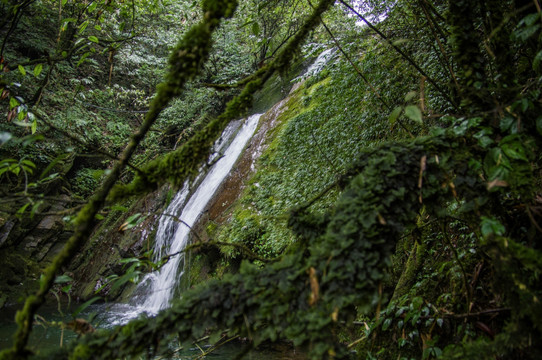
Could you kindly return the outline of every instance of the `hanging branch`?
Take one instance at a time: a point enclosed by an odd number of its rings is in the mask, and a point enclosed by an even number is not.
[[[453,107],[457,109],[457,105],[443,89],[417,64],[414,60],[398,47],[385,35],[379,30],[370,22],[358,12],[343,0],[339,0],[342,4],[350,10],[364,22],[368,27],[374,31],[384,40],[396,51],[421,74],[427,78],[427,79],[436,89]]]
[[[449,60],[443,45],[437,33],[444,37],[444,35],[442,31],[438,25],[431,16],[426,7],[427,3],[425,0],[420,1],[420,6],[424,14],[431,29],[432,34],[436,41],[442,54],[443,60],[453,80],[457,90],[460,91],[460,87],[455,74]]]
[[[108,195],[140,143],[156,120],[163,109],[167,106],[171,99],[182,93],[185,83],[196,75],[202,64],[208,57],[212,39],[212,34],[219,24],[222,17],[231,17],[238,3],[234,0],[221,3],[219,7],[214,3],[204,2],[204,17],[199,24],[192,27],[185,35],[174,50],[169,60],[170,70],[165,82],[158,86],[156,95],[152,102],[144,122],[138,131],[132,135],[131,140],[118,161],[113,167],[110,174],[105,180],[101,187],[80,212],[75,220],[75,232],[55,258],[50,266],[46,268],[40,282],[40,287],[37,293],[28,297],[22,310],[18,311],[16,315],[17,328],[13,347],[0,353],[0,359],[25,359],[30,354],[26,347],[32,326],[34,314],[45,301],[45,297],[53,285],[56,275],[72,258],[89,237],[96,222],[94,217],[104,205]]]
[[[362,79],[371,89],[376,96],[386,108],[390,111],[392,110],[392,107],[382,98],[377,90],[369,81],[363,74],[357,65],[353,62],[349,56],[340,45],[340,44],[336,38],[324,22],[323,19],[320,19],[321,23],[336,45],[340,51],[351,65],[357,73]],[[415,137],[398,117],[396,120],[403,129],[408,133],[411,138]]]

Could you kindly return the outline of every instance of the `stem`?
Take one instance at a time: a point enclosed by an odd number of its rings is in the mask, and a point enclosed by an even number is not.
[[[387,37],[371,23],[364,17],[348,4],[343,0],[338,0],[349,9],[364,22],[365,22],[367,26],[374,31],[383,39],[420,73],[426,77],[427,79],[436,89],[453,107],[457,109],[457,105],[441,87],[418,65],[405,53],[398,47]]]
[[[53,285],[56,275],[73,257],[90,236],[96,223],[95,216],[104,205],[107,197],[138,146],[150,129],[163,109],[168,105],[172,98],[181,94],[185,83],[197,73],[203,63],[208,57],[208,51],[201,52],[197,49],[209,49],[212,35],[223,17],[230,16],[238,4],[233,0],[228,4],[224,4],[222,11],[211,12],[207,11],[199,25],[192,28],[179,43],[170,60],[170,70],[166,82],[157,88],[157,94],[153,100],[143,123],[139,130],[133,134],[130,141],[119,160],[114,166],[99,190],[79,213],[75,221],[75,232],[52,262],[45,270],[37,293],[28,297],[22,310],[18,311],[16,315],[17,328],[13,347],[0,353],[0,357],[6,359],[26,359],[29,353],[26,347],[31,330],[34,315],[44,302],[47,294]],[[196,34],[200,36],[196,40],[190,38]]]
[[[471,313],[470,312],[471,302],[472,297],[471,292],[471,290],[468,284],[468,277],[465,269],[462,263],[459,258],[457,251],[451,242],[448,233],[445,228],[444,223],[442,226],[442,233],[444,234],[444,238],[446,239],[447,244],[450,248],[458,265],[460,266],[463,277],[467,300],[467,314]]]

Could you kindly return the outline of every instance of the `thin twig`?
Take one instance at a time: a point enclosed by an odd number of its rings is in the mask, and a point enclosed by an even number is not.
[[[387,37],[370,22],[358,12],[343,0],[339,0],[343,5],[349,9],[364,22],[365,22],[368,27],[374,31],[384,40],[405,59],[409,63],[419,72],[427,78],[427,79],[436,89],[453,107],[457,109],[457,104],[450,97],[422,68],[409,56],[398,47]]]
[[[451,250],[458,265],[460,266],[463,277],[465,289],[467,297],[467,313],[471,312],[470,311],[472,294],[471,295],[471,290],[468,284],[469,284],[467,274],[462,262],[460,261],[459,256],[449,237],[448,232],[444,228],[444,224],[442,224],[442,233],[444,233],[444,238],[446,239],[447,243]]]
[[[44,116],[40,116],[37,112],[34,112],[34,115],[41,121],[54,130],[60,132],[61,134],[78,143],[85,146],[89,146],[92,150],[105,156],[115,161],[120,161],[120,159],[116,156],[87,143],[66,131],[57,127],[47,120],[46,120]],[[135,166],[130,163],[126,165],[131,168],[138,173],[142,173],[142,171]]]

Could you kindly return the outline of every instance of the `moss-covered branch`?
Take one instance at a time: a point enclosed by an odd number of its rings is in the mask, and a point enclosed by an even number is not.
[[[112,332],[88,336],[73,349],[72,358],[109,358],[135,355],[150,349],[154,352],[165,350],[164,342],[176,335],[183,341],[200,337],[206,331],[220,331],[228,328],[233,333],[251,337],[257,343],[282,337],[293,340],[294,344],[307,346],[313,359],[318,359],[347,356],[347,350],[336,337],[336,330],[343,323],[352,323],[356,305],[368,311],[379,300],[378,288],[385,275],[396,240],[407,226],[415,220],[418,210],[424,205],[437,209],[441,203],[452,197],[452,190],[441,186],[455,162],[438,164],[435,155],[456,150],[459,163],[467,160],[470,154],[460,150],[459,143],[448,135],[418,140],[409,144],[390,144],[362,154],[355,166],[357,174],[350,182],[329,219],[322,225],[327,228],[324,235],[313,235],[306,250],[287,255],[280,261],[262,269],[244,262],[238,275],[225,277],[221,282],[213,281],[183,294],[182,300],[153,319],[137,320]],[[418,183],[420,160],[424,156],[430,156],[424,178],[424,187],[420,190]],[[304,229],[313,225],[306,219],[300,222],[293,218],[290,223],[294,231],[300,234],[309,234]],[[419,202],[421,191],[424,203]]]
[[[15,334],[13,347],[0,353],[0,359],[19,359],[26,358],[29,354],[25,348],[31,331],[35,311],[44,303],[47,294],[54,283],[56,275],[73,257],[81,246],[88,238],[95,224],[95,216],[103,206],[108,195],[139,144],[143,139],[161,112],[173,97],[180,94],[186,82],[197,74],[210,51],[212,33],[218,26],[221,18],[231,16],[235,9],[237,4],[236,0],[224,1],[217,1],[207,0],[203,6],[204,14],[203,21],[191,28],[175,48],[169,60],[170,69],[166,81],[158,86],[157,93],[151,104],[150,108],[141,127],[131,138],[130,142],[97,193],[93,196],[85,207],[79,212],[75,221],[76,227],[74,234],[68,241],[62,250],[55,258],[50,266],[46,268],[40,282],[40,287],[37,293],[28,297],[22,310],[18,311],[16,317],[18,328]]]
[[[240,94],[227,104],[226,110],[218,117],[195,135],[177,150],[168,154],[162,158],[152,161],[143,169],[144,175],[138,175],[133,182],[127,185],[119,185],[113,191],[110,197],[110,201],[117,201],[129,196],[140,195],[154,190],[167,181],[177,186],[181,186],[187,178],[195,176],[200,166],[209,156],[214,142],[220,135],[229,122],[244,115],[252,103],[253,94],[262,88],[265,82],[277,71],[282,71],[286,69],[295,55],[299,52],[300,48],[310,31],[317,26],[321,15],[333,4],[333,0],[321,0],[318,5],[299,31],[281,51],[273,62],[257,71],[250,79]]]

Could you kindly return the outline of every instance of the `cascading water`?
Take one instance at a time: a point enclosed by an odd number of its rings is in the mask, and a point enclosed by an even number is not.
[[[154,249],[154,262],[159,261],[164,255],[173,255],[159,270],[146,275],[136,289],[129,304],[116,304],[108,309],[108,324],[111,326],[125,323],[143,313],[154,315],[160,310],[168,307],[180,278],[184,272],[184,255],[182,251],[188,243],[191,229],[223,181],[229,173],[248,141],[253,135],[258,123],[261,114],[256,114],[249,117],[240,127],[240,121],[231,123],[223,132],[220,140],[215,144],[213,154],[209,159],[209,163],[214,163],[208,173],[202,173],[193,183],[197,186],[189,197],[190,191],[188,181],[177,194],[159,220]]]
[[[182,251],[188,243],[191,229],[235,163],[249,139],[251,138],[258,124],[260,113],[248,118],[239,130],[240,122],[233,122],[224,131],[220,140],[215,144],[214,153],[207,162],[213,163],[210,171],[206,174],[202,173],[194,182],[196,188],[191,195],[188,183],[179,191],[160,219],[156,235],[154,251],[154,262],[159,261],[163,256],[174,254],[160,270],[146,275],[136,289],[129,304],[116,304],[107,310],[107,320],[108,326],[122,324],[142,313],[153,315],[159,311],[169,306],[180,278],[184,272],[184,255]],[[335,49],[329,49],[322,52],[311,66],[307,69],[303,75],[295,79],[294,82],[313,76],[323,69],[327,62],[334,57]],[[233,140],[229,142],[237,129],[238,131]]]
[[[249,117],[237,133],[231,143],[227,145],[228,139],[235,130],[235,123],[227,128],[223,134],[220,143],[215,146],[215,154],[209,161],[216,161],[209,172],[205,176],[187,201],[188,189],[187,183],[176,196],[160,219],[155,245],[155,260],[159,260],[165,253],[178,255],[172,256],[169,260],[159,271],[149,274],[142,283],[147,293],[143,302],[139,306],[147,313],[154,314],[168,306],[172,297],[179,278],[183,274],[184,269],[179,270],[184,259],[182,251],[187,244],[192,227],[222,182],[229,173],[246,144],[253,134],[257,126],[261,114],[257,114]],[[216,157],[226,145],[221,157],[217,161]]]
[[[306,79],[311,76],[318,74],[335,55],[335,49],[333,48],[322,51],[316,59],[307,69],[303,74],[293,79],[292,82],[298,82],[302,80]]]

